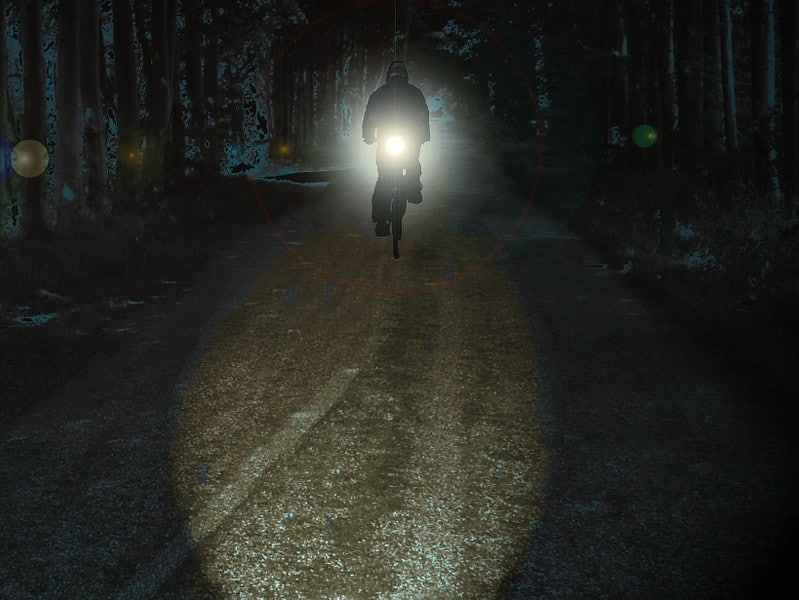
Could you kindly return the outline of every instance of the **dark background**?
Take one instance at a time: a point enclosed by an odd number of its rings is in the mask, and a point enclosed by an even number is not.
[[[799,11],[794,0],[567,1],[547,3],[495,1],[343,2],[180,0],[0,0],[6,52],[0,53],[0,250],[0,323],[3,391],[0,420],[9,422],[23,405],[43,396],[79,362],[90,362],[108,348],[85,338],[67,343],[40,323],[88,304],[113,305],[201,268],[214,253],[262,218],[248,181],[252,177],[277,212],[307,200],[303,191],[275,191],[270,176],[323,182],[357,162],[364,103],[396,56],[407,61],[411,79],[428,97],[435,137],[450,136],[499,160],[505,175],[539,207],[589,240],[604,255],[605,267],[624,272],[634,286],[672,311],[702,342],[729,349],[731,364],[762,390],[758,400],[776,409],[787,427],[795,424],[799,216],[797,212]],[[22,178],[10,168],[12,147],[31,138],[45,144],[51,162],[42,177]],[[642,147],[632,133],[642,124],[655,134],[654,145]],[[90,316],[77,326],[91,332]]]
[[[535,200],[594,238],[636,277],[661,283],[665,293],[712,295],[712,315],[758,325],[788,341],[795,339],[797,140],[797,8],[792,1],[614,2],[416,2],[168,1],[161,3],[88,0],[72,1],[0,1],[7,46],[0,67],[0,135],[5,145],[0,219],[3,245],[2,302],[6,308],[43,287],[68,296],[99,273],[117,274],[155,248],[143,235],[173,240],[184,226],[196,233],[200,225],[234,212],[258,219],[250,198],[213,191],[230,188],[235,178],[332,167],[356,146],[365,99],[383,81],[386,64],[395,57],[407,60],[413,81],[425,92],[436,127],[453,132],[488,154],[499,155],[522,189],[531,189],[538,166],[547,166]],[[24,139],[40,140],[49,151],[50,163],[43,176],[25,180],[10,169],[10,149]],[[655,144],[642,149],[633,140],[639,125],[651,126]],[[547,185],[559,175],[578,176],[574,186],[550,194]],[[82,261],[62,261],[64,254],[81,255]],[[110,246],[98,257],[93,245]],[[53,251],[74,244],[73,252]],[[25,261],[35,253],[36,268]]]

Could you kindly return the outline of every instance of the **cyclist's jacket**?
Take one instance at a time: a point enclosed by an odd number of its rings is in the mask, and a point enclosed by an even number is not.
[[[407,136],[410,143],[419,145],[430,140],[429,111],[422,92],[412,84],[401,81],[390,81],[372,93],[368,101],[363,122],[363,136],[365,140],[375,139],[388,130],[396,128],[402,135]]]

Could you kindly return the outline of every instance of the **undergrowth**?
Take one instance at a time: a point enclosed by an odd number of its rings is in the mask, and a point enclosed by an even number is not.
[[[183,280],[215,250],[233,238],[245,223],[257,223],[258,217],[247,178],[229,178],[198,186],[189,181],[167,192],[166,198],[135,214],[104,216],[76,223],[69,231],[55,232],[45,239],[29,240],[21,237],[0,239],[0,282],[0,310],[13,312],[21,305],[30,306],[51,301],[56,297],[65,302],[80,304],[99,301],[113,302],[120,297],[144,293],[144,289],[161,280]]]
[[[633,277],[659,284],[664,293],[678,297],[706,320],[766,327],[771,335],[793,340],[799,331],[799,321],[793,308],[799,304],[799,236],[796,232],[795,212],[772,206],[754,185],[744,182],[730,182],[724,190],[715,189],[699,178],[686,178],[674,173],[656,172],[617,172],[604,176],[576,216],[576,225],[615,256],[621,269]]]

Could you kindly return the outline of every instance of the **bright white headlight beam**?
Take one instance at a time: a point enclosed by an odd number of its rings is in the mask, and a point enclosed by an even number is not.
[[[394,155],[398,155],[402,153],[405,146],[404,142],[401,137],[397,136],[392,136],[388,138],[386,143],[386,147],[389,153]]]

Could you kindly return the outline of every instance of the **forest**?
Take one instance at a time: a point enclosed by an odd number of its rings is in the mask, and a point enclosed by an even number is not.
[[[555,3],[465,0],[319,2],[295,0],[0,0],[0,26],[7,33],[0,57],[0,138],[3,152],[0,228],[6,256],[24,264],[23,246],[37,240],[69,240],[124,223],[151,230],[168,221],[230,210],[229,202],[208,191],[245,177],[260,177],[287,165],[297,170],[325,167],[360,139],[359,122],[367,96],[383,81],[385,64],[400,52],[431,103],[431,114],[453,130],[467,130],[490,151],[507,154],[507,168],[521,180],[532,178],[536,160],[518,160],[543,140],[545,171],[578,169],[592,174],[587,189],[561,192],[568,221],[609,248],[629,270],[660,280],[678,271],[717,286],[732,312],[756,310],[793,321],[789,308],[796,296],[796,251],[799,136],[797,69],[799,11],[794,0],[628,0]],[[44,148],[41,176],[22,176],[12,163],[25,149]],[[179,199],[203,189],[204,201],[176,215]],[[6,265],[2,275],[16,281],[23,269]],[[53,272],[71,268],[56,261]]]
[[[0,598],[365,597],[373,598],[704,597],[799,597],[796,574],[799,352],[799,0],[0,0],[0,267],[0,402],[1,494]],[[394,209],[391,236],[380,235],[374,215],[375,149],[361,137],[364,109],[394,60],[402,60],[430,110],[430,141],[421,147],[423,203],[408,199],[401,242]]]

